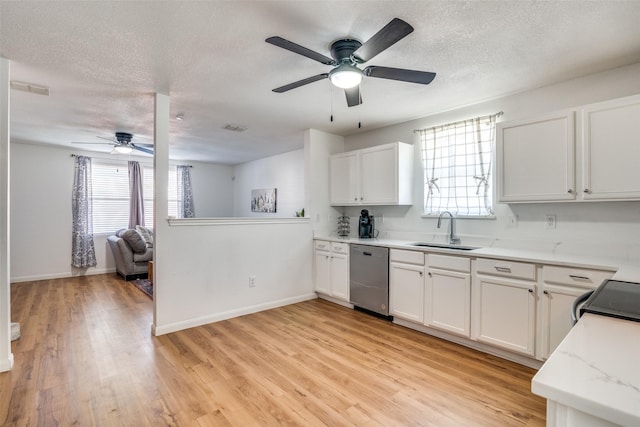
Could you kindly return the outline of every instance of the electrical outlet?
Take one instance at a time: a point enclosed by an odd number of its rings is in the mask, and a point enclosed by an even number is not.
[[[249,287],[255,287],[255,279],[256,279],[255,275],[250,275],[249,278]]]
[[[555,215],[551,215],[547,214],[549,215],[545,215],[545,228],[548,229],[555,229],[556,227],[556,217]]]

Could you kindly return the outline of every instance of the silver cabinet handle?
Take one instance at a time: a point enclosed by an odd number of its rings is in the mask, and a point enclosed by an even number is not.
[[[428,272],[428,276],[431,277],[432,277],[432,273],[430,272]]]
[[[584,189],[584,193],[589,194],[593,193],[592,192],[591,190],[587,188],[588,189]]]
[[[499,272],[511,273],[511,268],[507,266],[494,266],[495,270]]]
[[[570,274],[569,277],[575,280],[585,280],[589,281],[590,279],[589,277],[585,276],[576,275]]]
[[[574,190],[573,192],[573,189],[569,189],[568,192],[569,194],[573,194]]]
[[[359,199],[356,197],[355,196],[354,201],[357,201]]]
[[[419,274],[422,278],[423,275],[423,272],[419,272]]]
[[[546,289],[545,291],[544,289],[543,294],[548,295],[549,293]]]
[[[529,293],[533,293],[534,292],[533,289],[529,288],[528,291]]]

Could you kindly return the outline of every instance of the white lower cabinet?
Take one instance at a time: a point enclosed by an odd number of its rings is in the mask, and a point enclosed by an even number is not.
[[[424,262],[425,256],[422,252],[391,249],[390,254],[390,314],[394,316],[415,322],[423,323],[424,315]]]
[[[443,330],[451,333],[469,338],[470,334],[471,290],[470,259],[465,257],[450,256],[430,254],[427,257],[427,274],[425,298],[425,314],[424,325]]]
[[[330,294],[335,297],[348,302],[350,298],[349,291],[349,258],[348,254],[338,252],[334,252],[331,257],[330,276]]]
[[[477,259],[476,264],[476,271],[473,284],[473,306],[472,339],[529,356],[534,356],[535,347],[536,317],[536,267],[532,264],[486,259]],[[490,275],[486,273],[495,273]]]
[[[572,327],[571,318],[572,303],[576,298],[584,293],[594,289],[613,275],[613,271],[591,270],[552,266],[543,266],[543,290],[540,299],[539,313],[540,317],[539,328],[537,336],[537,359],[546,360],[568,333]]]
[[[316,249],[315,254],[314,278],[315,290],[317,292],[325,294],[329,294],[330,272],[330,250],[324,251]]]
[[[315,261],[314,274],[315,291],[348,302],[349,300],[349,245],[344,243],[316,240],[315,243],[315,250],[314,257]]]

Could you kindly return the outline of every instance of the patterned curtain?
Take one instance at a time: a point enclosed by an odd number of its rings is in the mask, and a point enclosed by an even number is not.
[[[190,166],[177,166],[178,181],[178,218],[195,218],[195,213],[192,188],[190,174]]]
[[[128,161],[129,182],[130,198],[129,223],[129,228],[132,229],[136,227],[136,225],[145,226],[144,211],[143,188],[143,178],[141,168],[139,162],[135,161]]]
[[[72,267],[85,268],[97,265],[93,236],[92,209],[91,157],[83,156],[75,156],[75,168],[72,198],[72,216],[73,220],[72,229]]]

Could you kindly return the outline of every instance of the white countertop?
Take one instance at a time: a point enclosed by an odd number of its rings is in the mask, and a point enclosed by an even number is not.
[[[569,253],[561,253],[552,245],[545,249],[535,248],[522,248],[495,246],[485,246],[481,243],[465,240],[463,246],[478,246],[478,248],[470,251],[466,250],[444,249],[429,247],[421,247],[413,245],[417,240],[412,241],[393,239],[361,239],[352,237],[314,236],[318,240],[323,240],[393,248],[426,252],[445,253],[484,258],[497,258],[515,261],[558,265],[562,266],[577,267],[614,271],[618,270],[621,265],[625,264],[625,260],[618,257],[608,257],[585,254],[577,255]],[[640,267],[636,276],[640,281]],[[490,244],[495,245],[495,241]]]
[[[548,399],[611,422],[625,426],[640,426],[640,323],[592,314],[585,314],[549,358],[532,380],[532,392]]]

